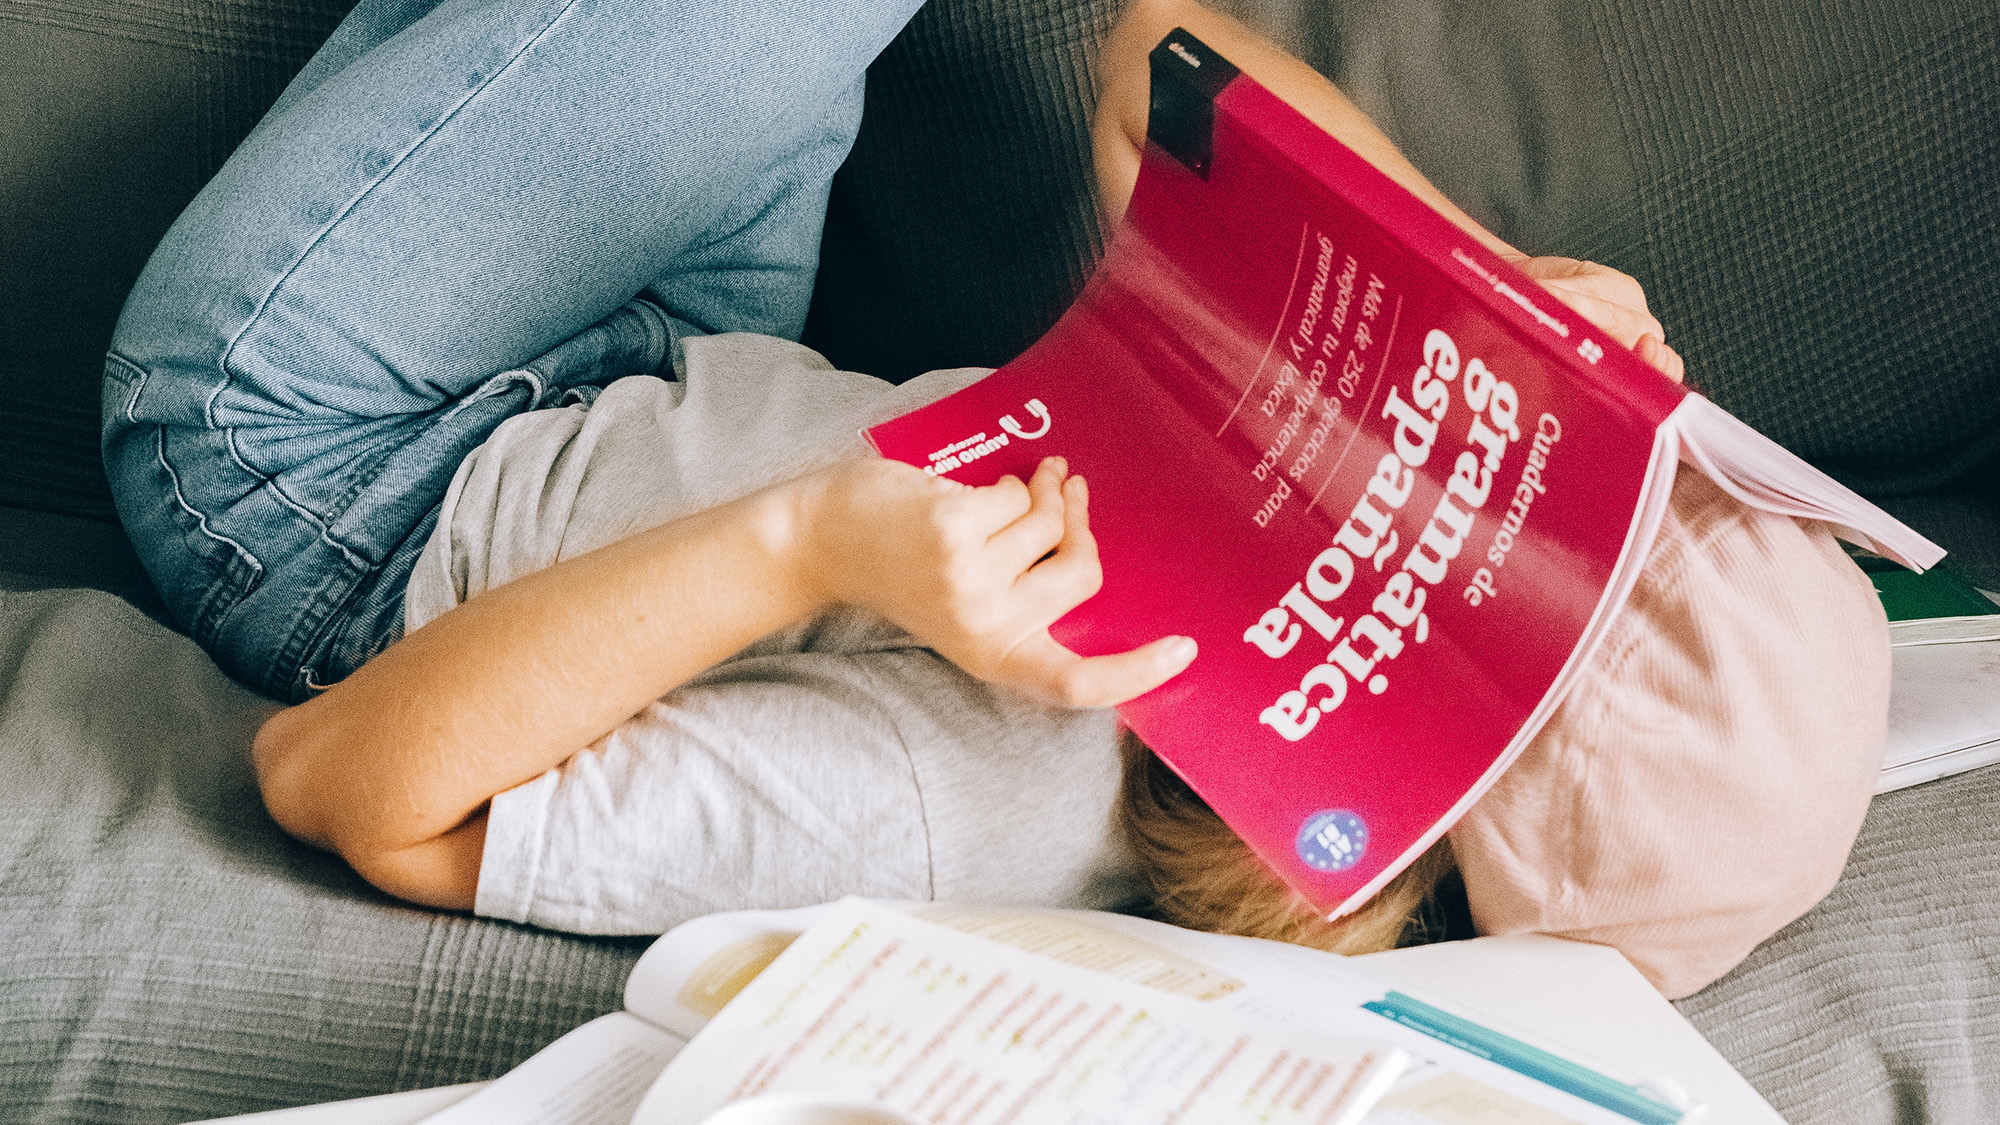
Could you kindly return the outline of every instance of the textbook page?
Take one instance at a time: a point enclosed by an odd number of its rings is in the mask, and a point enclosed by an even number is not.
[[[1370,1125],[1631,1125],[1634,1118],[1458,1047],[1390,1021],[1364,1007],[1383,998],[1391,984],[1370,970],[1369,958],[1348,958],[1281,942],[1192,931],[1142,919],[1089,912],[1050,912],[1052,918],[1110,929],[1202,963],[1240,983],[1219,1003],[1255,1020],[1385,1037],[1411,1054],[1413,1062],[1391,1092],[1365,1121]],[[1503,1006],[1477,1011],[1458,1003],[1459,993],[1418,978],[1408,990],[1443,1008],[1635,1087],[1657,1076],[1646,1063],[1649,1051],[1586,1053],[1577,1044],[1597,1041],[1586,1025],[1572,1026],[1567,1018],[1520,1019],[1523,1013]],[[1721,1072],[1740,1085],[1741,1081],[1690,1025],[1670,1011],[1663,1022],[1656,1011],[1667,1003],[1613,951],[1625,974],[1619,988],[1590,996],[1598,1020],[1651,1026],[1651,1042],[1673,1040],[1687,1053],[1713,1060],[1703,1076]],[[1558,993],[1570,979],[1576,958],[1610,951],[1549,938],[1551,948],[1533,979],[1545,990]],[[1491,938],[1424,948],[1452,950],[1453,964],[1481,964]],[[1702,1105],[1711,1082],[1691,1082],[1684,1110]],[[1651,1120],[1671,1122],[1681,1115],[1665,1105],[1653,1107]]]
[[[1385,984],[1433,998],[1446,997],[1462,1013],[1522,1036],[1558,1046],[1578,1060],[1666,1092],[1678,1087],[1692,1103],[1708,1107],[1705,1125],[1783,1125],[1783,1120],[1718,1051],[1614,949],[1542,935],[1515,935],[1436,944],[1361,956],[1351,962]]]
[[[1460,1120],[1537,1123],[1562,1121],[1585,1125],[1629,1125],[1632,1119],[1486,1059],[1390,1021],[1365,1006],[1385,998],[1385,984],[1353,960],[1312,949],[1256,939],[1196,932],[1149,920],[1101,912],[1066,910],[1020,911],[930,903],[908,908],[920,917],[1070,963],[1216,1004],[1255,1022],[1370,1038],[1385,1037],[1410,1053],[1414,1062],[1379,1108],[1365,1120],[1372,1125],[1459,1125]],[[1481,1013],[1465,1013],[1516,1037],[1556,1048],[1557,1052],[1613,1075],[1620,1069],[1581,1055],[1562,1038],[1525,1031]],[[1663,1006],[1656,992],[1627,966],[1639,996]],[[1705,1050],[1706,1044],[1680,1020],[1680,1027]],[[1392,1103],[1401,1104],[1400,1116],[1383,1114]],[[1630,1004],[1615,1005],[1623,1016]]]
[[[1195,932],[1128,916],[1086,911],[1026,911],[922,902],[902,907],[925,919],[1082,968],[1234,1011],[1247,1019],[1364,1037],[1385,1037],[1412,1053],[1415,1062],[1367,1125],[1488,1121],[1628,1125],[1630,1119],[1496,1064],[1386,1021],[1361,1006],[1399,986],[1520,1038],[1633,1082],[1665,1080],[1685,1086],[1693,1103],[1713,1105],[1725,1120],[1777,1120],[1727,1063],[1615,953],[1598,947],[1542,938],[1483,939],[1351,959],[1267,941]],[[604,1017],[562,1039],[440,1121],[624,1122],[637,1102],[636,1073],[597,1065],[599,1059],[658,1033],[653,1074],[763,967],[837,903],[799,909],[718,913],[686,922],[650,947],[627,983],[628,1013]],[[591,1093],[608,1082],[625,1090],[628,1103]],[[589,1107],[592,1113],[556,1112],[560,1106]]]
[[[1363,961],[1268,941],[1195,932],[1144,919],[1093,911],[1029,910],[920,903],[901,905],[918,917],[1093,971],[1203,1001],[1256,1021],[1363,1037],[1386,1037],[1412,1054],[1416,1064],[1398,1082],[1390,1101],[1408,1096],[1434,1106],[1425,1116],[1370,1116],[1370,1125],[1454,1125],[1467,1114],[1484,1113],[1490,1121],[1529,1123],[1563,1121],[1587,1125],[1630,1125],[1631,1119],[1469,1052],[1385,1020],[1362,1005],[1383,998],[1388,986]],[[1517,1037],[1625,1079],[1681,1076],[1698,1103],[1718,1089],[1725,1104],[1742,1081],[1623,959],[1600,948],[1550,939],[1539,972],[1527,975],[1544,996],[1565,996],[1577,980],[1597,982],[1571,999],[1606,1020],[1647,1030],[1644,1043],[1672,1042],[1681,1056],[1704,1060],[1697,1074],[1651,1065],[1650,1053],[1614,1037],[1618,1049],[1587,1056],[1575,1044],[1601,1039],[1529,1004],[1526,1019],[1494,1019],[1493,1010],[1523,1016],[1503,1004],[1465,1013]],[[825,907],[711,915],[673,931],[681,952],[670,958],[646,958],[628,990],[628,1004],[655,1012],[689,979],[724,979],[748,950],[781,948],[830,909]],[[1491,940],[1452,944],[1452,963],[1478,963]],[[1417,994],[1439,1003],[1459,993],[1418,982]],[[1608,955],[1622,974],[1576,962]],[[688,974],[686,965],[707,957],[718,970]],[[709,1003],[726,1002],[729,996],[711,991]],[[640,996],[642,975],[652,982]]]
[[[700,917],[674,928],[650,945],[627,979],[624,1011],[604,1015],[572,1031],[470,1097],[423,1120],[424,1125],[621,1125],[630,1120],[648,1089],[673,1058],[722,1006],[830,905],[789,910],[728,912]]]
[[[662,1075],[633,1118],[637,1125],[689,1125],[725,1103],[765,1093],[802,1092],[865,1098],[895,1112],[938,1122],[1226,1121],[1357,1123],[1403,1068],[1405,1054],[1386,1043],[1254,1024],[1196,999],[1127,983],[928,922],[879,904],[847,899],[818,920],[727,1006]]]
[[[424,1125],[615,1125],[626,1122],[667,1063],[683,1048],[686,1040],[623,1011],[601,1016],[572,1031],[470,1097],[422,1120]]]

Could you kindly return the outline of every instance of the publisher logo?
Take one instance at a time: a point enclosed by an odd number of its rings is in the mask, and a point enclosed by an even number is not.
[[[1365,820],[1350,810],[1336,809],[1315,814],[1306,820],[1297,837],[1296,850],[1303,861],[1316,870],[1334,872],[1346,870],[1359,861],[1366,852],[1368,831]]]

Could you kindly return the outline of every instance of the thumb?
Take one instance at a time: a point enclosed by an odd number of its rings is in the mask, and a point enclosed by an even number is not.
[[[999,681],[1031,697],[1054,705],[1082,708],[1114,706],[1147,693],[1188,668],[1197,654],[1196,642],[1185,636],[1168,636],[1127,652],[1091,657],[1081,657],[1041,631],[1022,643],[1004,660]]]

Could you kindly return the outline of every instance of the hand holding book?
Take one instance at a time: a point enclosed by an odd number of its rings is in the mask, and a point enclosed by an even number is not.
[[[1494,234],[1436,189],[1366,115],[1320,74],[1233,18],[1189,0],[1141,0],[1128,6],[1108,41],[1100,67],[1101,95],[1092,131],[1100,211],[1110,228],[1122,221],[1140,171],[1152,102],[1148,55],[1169,31],[1183,27],[1303,115],[1485,246],[1675,382],[1682,382],[1684,363],[1666,343],[1666,331],[1648,309],[1644,290],[1634,278],[1606,265],[1561,257],[1530,257]]]
[[[1642,285],[1629,275],[1603,264],[1561,257],[1523,257],[1511,263],[1643,361],[1678,384],[1684,382],[1685,366],[1680,356],[1665,343],[1665,327],[1651,314]]]
[[[1052,640],[1047,628],[1099,590],[1103,573],[1089,524],[1087,486],[1060,457],[1043,458],[1026,480],[1007,475],[984,487],[969,487],[889,461],[847,461],[799,481],[795,511],[804,548],[788,552],[822,602],[864,606],[900,626],[973,675],[1048,703],[1076,707],[1113,706],[1150,691],[1187,667],[1195,655],[1193,641],[1177,636],[1162,637],[1124,652],[1082,657]]]

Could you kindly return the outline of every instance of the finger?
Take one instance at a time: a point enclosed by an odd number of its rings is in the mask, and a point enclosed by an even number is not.
[[[1067,476],[1067,463],[1062,457],[1050,457],[1043,460],[1028,483],[1029,507],[1008,524],[994,532],[988,541],[998,561],[1013,568],[1015,573],[1024,572],[1057,547],[1065,534],[1064,483]]]
[[[1658,346],[1663,353],[1666,361],[1661,369],[1668,378],[1677,384],[1684,383],[1686,371],[1685,362],[1682,356],[1672,347],[1661,342]]]
[[[1015,592],[1024,604],[1033,606],[1051,623],[1095,594],[1102,586],[1103,576],[1095,539],[1089,525],[1089,494],[1085,477],[1071,476],[1063,484],[1063,530],[1053,554],[1037,563],[1015,582]]]
[[[1026,515],[1034,505],[1030,489],[1017,477],[1008,475],[990,485],[964,489],[948,498],[942,512],[974,542],[984,542]]]
[[[1643,286],[1629,274],[1599,263],[1567,258],[1547,257],[1532,259],[1520,265],[1523,271],[1546,286],[1564,285],[1614,303],[1645,312],[1650,312]]]
[[[1650,334],[1664,338],[1665,328],[1648,312],[1609,300],[1594,293],[1578,289],[1557,281],[1548,286],[1549,291],[1566,305],[1581,315],[1624,347],[1633,349],[1642,335]]]
[[[1685,364],[1679,354],[1657,337],[1648,334],[1641,337],[1634,349],[1639,358],[1676,383],[1684,382]]]
[[[1003,663],[1002,683],[1050,704],[1080,708],[1114,706],[1147,693],[1186,669],[1198,654],[1194,640],[1184,636],[1165,637],[1125,653],[1083,658],[1055,641],[1044,631],[1023,642]]]

